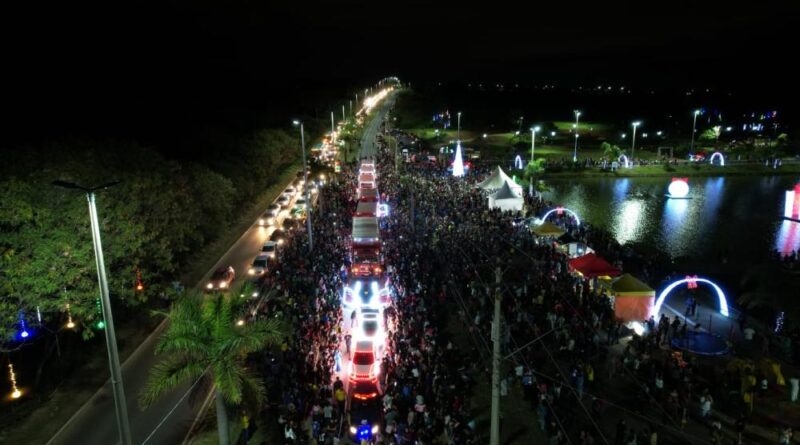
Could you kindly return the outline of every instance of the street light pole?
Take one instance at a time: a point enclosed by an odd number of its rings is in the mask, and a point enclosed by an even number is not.
[[[343,123],[345,121],[346,121],[345,107],[343,103],[342,108]]]
[[[638,121],[632,123],[633,129],[632,139],[631,152],[631,165],[633,165],[633,162],[635,150],[636,133],[637,127],[642,123]]]
[[[578,138],[579,118],[581,114],[581,112],[577,110],[574,111],[576,117],[575,126],[575,140],[574,147],[573,162],[577,162],[577,152]]]
[[[123,445],[132,445],[131,430],[128,415],[120,362],[111,307],[109,290],[105,267],[98,219],[95,200],[95,190],[106,188],[118,184],[114,182],[93,188],[86,188],[73,183],[62,181],[54,181],[52,185],[73,189],[77,189],[86,192],[88,203],[92,236],[101,301],[101,309],[105,326],[106,341],[110,371],[110,377],[120,440]]]
[[[457,140],[461,141],[460,140],[460,126],[461,114],[463,114],[459,111],[457,114],[457,123],[458,121],[457,128]]]
[[[500,378],[501,356],[501,330],[500,326],[501,320],[501,304],[500,283],[502,279],[502,271],[498,266],[495,271],[497,288],[494,303],[494,317],[492,326],[491,339],[493,343],[492,370],[492,386],[491,409],[490,440],[490,445],[500,445]]]
[[[303,164],[305,197],[306,203],[306,217],[308,234],[309,244],[309,251],[313,251],[313,246],[312,215],[312,204],[309,197],[308,174],[305,149],[304,134],[304,130],[303,121],[296,121],[292,122],[296,125],[299,125],[300,130]]]
[[[536,132],[540,130],[540,127],[532,127],[531,130],[532,135],[531,148],[531,164],[534,160],[535,150],[535,136]]]
[[[335,134],[334,116],[334,112],[332,110],[331,113],[331,133],[332,135]]]
[[[701,111],[699,110],[695,110],[693,114],[693,127],[691,137],[691,141],[690,152],[693,153],[693,148],[695,136],[697,116],[699,115]]]

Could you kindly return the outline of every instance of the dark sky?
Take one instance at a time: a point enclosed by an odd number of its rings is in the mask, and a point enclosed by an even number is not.
[[[180,110],[222,107],[260,107],[297,110],[299,103],[328,91],[350,92],[388,74],[414,81],[463,80],[513,80],[522,82],[603,80],[648,85],[724,85],[756,91],[795,90],[796,29],[800,22],[796,0],[749,2],[745,8],[728,2],[637,1],[624,4],[599,0],[586,4],[574,1],[480,2],[479,6],[445,2],[330,1],[322,3],[283,0],[241,1],[162,1],[153,3],[105,1],[101,3],[61,2],[52,5],[23,1],[22,10],[5,16],[8,22],[4,69],[8,73],[6,106],[17,110],[22,120],[43,116],[104,114],[125,109]]]

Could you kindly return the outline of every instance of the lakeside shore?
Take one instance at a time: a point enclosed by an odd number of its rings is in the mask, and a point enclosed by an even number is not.
[[[786,163],[777,169],[760,165],[751,164],[733,165],[723,167],[705,164],[676,165],[666,169],[664,165],[656,165],[638,166],[631,168],[621,168],[614,171],[596,168],[580,169],[562,169],[557,171],[547,170],[537,175],[540,179],[574,177],[606,177],[613,178],[636,177],[672,177],[676,176],[687,177],[734,176],[751,176],[794,175],[800,174],[800,163]]]

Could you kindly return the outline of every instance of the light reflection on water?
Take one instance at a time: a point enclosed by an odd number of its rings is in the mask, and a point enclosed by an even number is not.
[[[608,229],[620,243],[639,242],[657,245],[673,257],[686,256],[712,258],[724,251],[734,260],[754,255],[761,257],[776,249],[785,253],[800,249],[800,224],[781,220],[783,209],[784,191],[792,187],[797,179],[789,176],[774,177],[715,177],[690,179],[690,199],[669,199],[664,195],[671,178],[589,178],[548,180],[551,191],[545,193],[545,197],[578,213],[581,219]]]

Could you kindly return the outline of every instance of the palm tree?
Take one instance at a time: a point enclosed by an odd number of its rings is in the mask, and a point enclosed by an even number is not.
[[[168,315],[170,325],[159,341],[155,351],[163,357],[152,369],[147,382],[140,396],[140,404],[146,408],[165,393],[182,384],[204,378],[214,386],[219,441],[221,445],[229,445],[229,429],[226,405],[237,405],[245,401],[256,406],[264,400],[266,390],[258,379],[246,366],[245,361],[248,354],[260,351],[270,345],[278,344],[286,334],[286,328],[277,319],[255,320],[243,323],[242,315],[246,298],[237,298],[222,294],[207,296],[191,293],[174,302]]]

